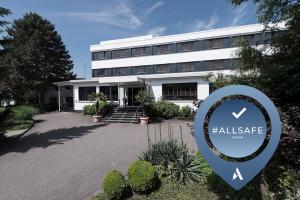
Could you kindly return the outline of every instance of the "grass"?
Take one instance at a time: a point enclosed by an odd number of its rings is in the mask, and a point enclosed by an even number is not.
[[[19,120],[27,120],[31,119],[33,115],[38,114],[39,112],[38,108],[32,106],[22,105],[18,105],[20,106],[15,106],[11,107],[11,111],[12,109],[14,119]]]
[[[134,195],[126,199],[131,200],[159,200],[163,199],[174,200],[210,200],[219,199],[217,195],[210,191],[205,184],[195,183],[189,183],[185,185],[177,183],[169,179],[164,179],[159,190],[155,191],[148,195]],[[103,193],[101,193],[91,198],[93,199],[90,200],[107,200],[107,199]]]
[[[0,113],[2,113],[6,110],[5,109],[4,107],[0,107]]]
[[[1,123],[0,129],[1,131],[14,130],[26,129],[31,127],[33,123],[34,122],[32,118],[35,114],[39,113],[39,111],[36,107],[24,105],[20,105],[18,106],[12,106],[8,108],[6,108],[0,107],[0,115],[2,119],[0,121],[0,125]],[[6,109],[9,109],[8,112],[4,113]]]
[[[12,130],[16,130],[27,129],[31,127],[33,125],[34,121],[32,120],[17,120],[19,121],[14,121],[13,123],[6,127],[6,129],[7,131]]]

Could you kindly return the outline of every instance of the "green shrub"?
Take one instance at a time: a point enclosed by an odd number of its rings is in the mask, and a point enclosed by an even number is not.
[[[156,114],[160,117],[169,119],[172,118],[179,116],[180,112],[180,106],[177,105],[171,102],[169,102],[162,100],[163,101],[158,101],[154,103],[154,107],[156,111]]]
[[[4,107],[0,107],[0,116],[1,114],[2,113],[7,109]]]
[[[33,117],[32,116],[39,113],[39,109],[35,107],[31,106],[21,105],[19,106],[15,106],[11,107],[11,108],[13,115],[14,120],[29,120]]]
[[[186,181],[191,180],[198,182],[200,181],[200,177],[201,173],[199,169],[198,163],[194,156],[189,154],[187,147],[185,144],[178,143],[177,140],[171,140],[167,141],[162,141],[156,144],[152,144],[148,150],[144,152],[140,158],[141,160],[145,160],[151,162],[155,166],[157,166],[158,172],[161,177],[170,176],[176,180],[176,181],[185,183]]]
[[[92,105],[86,105],[83,107],[83,111],[84,115],[94,115],[96,113],[96,109],[95,104],[90,104]]]
[[[215,174],[213,170],[214,169],[212,169],[204,158],[200,153],[201,152],[197,151],[195,156],[197,161],[199,165],[198,164],[199,169],[201,172],[202,181],[208,183],[206,182],[211,181],[212,177],[213,179]]]
[[[122,173],[118,171],[114,170],[111,170],[106,176],[104,180],[103,185],[105,196],[109,199],[116,200],[121,199],[122,196],[126,188],[126,184],[125,179]]]
[[[179,159],[182,152],[187,150],[187,149],[186,145],[183,145],[177,142],[177,140],[170,140],[166,141],[162,141],[151,145],[148,150],[144,151],[140,159],[143,160],[150,162],[154,165],[158,165],[162,166],[164,171],[167,173],[167,169],[170,164],[170,163],[174,163],[177,159]]]
[[[86,105],[83,107],[83,114],[86,115],[91,115],[91,116],[96,114],[96,107],[95,102],[94,104]],[[109,108],[109,103],[108,105],[107,101],[100,101],[99,104],[100,114],[107,112],[107,111]]]
[[[110,108],[110,106],[108,102],[106,101],[100,101],[100,105],[99,106],[101,114],[101,115],[105,116],[108,112]]]
[[[172,177],[175,178],[176,181],[181,183],[185,183],[189,180],[191,180],[195,182],[199,182],[201,177],[201,172],[200,172],[198,163],[193,155],[189,154],[189,152],[188,151],[184,151],[180,154],[179,159],[178,159],[171,165],[170,169]]]
[[[183,117],[190,117],[192,112],[192,109],[188,106],[184,106],[182,107],[181,107],[180,111],[180,115]]]
[[[129,184],[133,190],[134,191],[138,193],[146,193],[151,191],[155,186],[157,181],[156,177],[156,173],[155,169],[150,162],[139,160],[138,160],[131,163],[128,169],[128,180]]]
[[[299,170],[290,168],[292,169],[286,169],[281,173],[276,175],[277,179],[276,182],[278,183],[277,184],[274,189],[273,187],[272,190],[276,189],[275,190],[275,194],[278,198],[279,199],[300,199],[300,174]]]
[[[5,130],[7,126],[8,122],[9,122],[12,115],[11,114],[11,110],[9,109],[5,109],[7,108],[0,107],[0,130]]]

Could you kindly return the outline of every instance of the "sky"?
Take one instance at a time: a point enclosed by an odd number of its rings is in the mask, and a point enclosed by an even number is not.
[[[138,36],[152,34],[156,36],[174,34],[204,30],[257,23],[257,19],[255,13],[255,5],[250,1],[236,8],[230,4],[230,0],[187,0],[183,1],[167,0],[0,0],[0,6],[10,9],[14,13],[6,18],[10,21],[20,18],[27,12],[34,12],[51,21],[55,26],[69,52],[74,63],[74,72],[78,77],[87,78],[91,78],[91,55],[89,51],[90,45],[99,43],[100,41]]]

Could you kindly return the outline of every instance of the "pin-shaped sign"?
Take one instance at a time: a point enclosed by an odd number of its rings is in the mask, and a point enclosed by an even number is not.
[[[216,173],[220,176],[230,185],[238,191],[257,175],[266,165],[274,153],[278,145],[280,139],[281,131],[280,117],[276,108],[270,99],[264,94],[258,90],[248,86],[236,85],[224,87],[214,92],[208,96],[198,109],[195,119],[195,134],[198,147],[201,153]],[[223,98],[235,95],[240,95],[252,98],[258,102],[264,108],[268,115],[270,120],[271,132],[270,137],[267,144],[262,151],[258,151],[264,143],[267,133],[267,122],[261,110],[255,104],[244,99],[233,99],[223,101],[211,114],[208,121],[208,136],[211,143],[218,152],[228,157],[238,159],[247,157],[251,155],[251,159],[246,161],[231,161],[223,159],[210,148],[206,139],[204,126],[207,114],[213,105]]]

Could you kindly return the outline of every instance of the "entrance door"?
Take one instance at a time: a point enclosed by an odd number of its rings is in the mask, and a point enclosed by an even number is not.
[[[127,88],[127,105],[130,106],[137,106],[140,104],[136,101],[135,97],[141,89],[142,88],[136,87],[130,87],[132,88]]]

